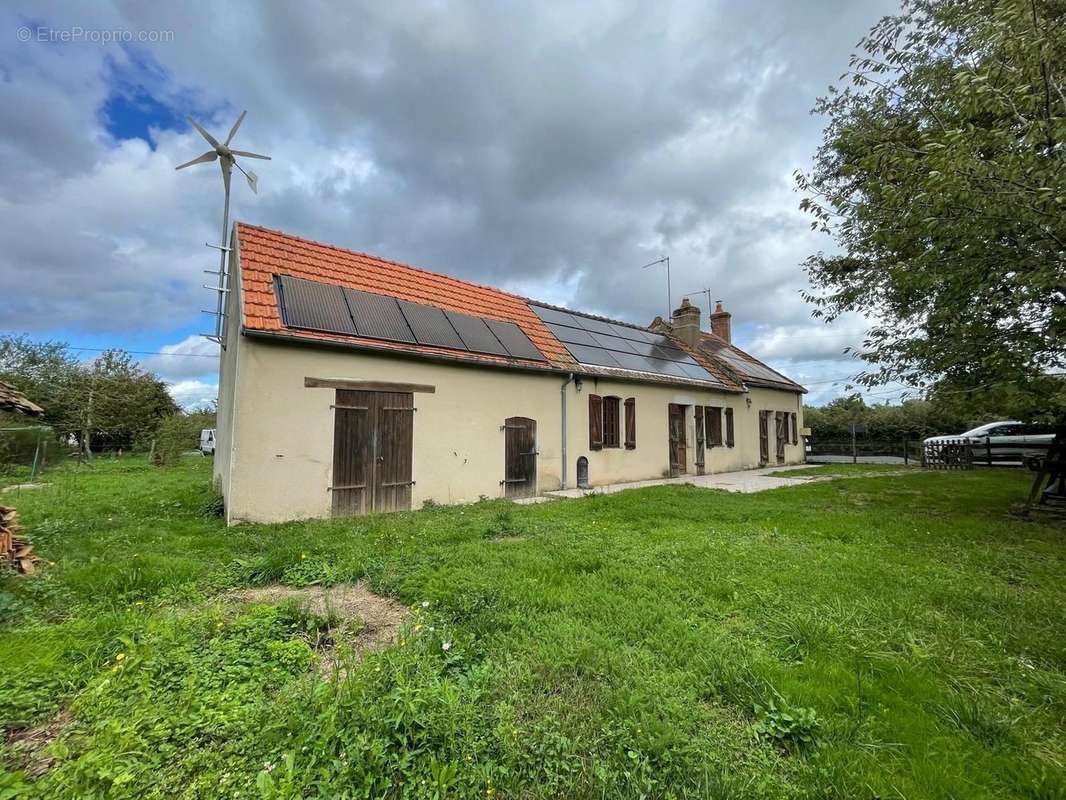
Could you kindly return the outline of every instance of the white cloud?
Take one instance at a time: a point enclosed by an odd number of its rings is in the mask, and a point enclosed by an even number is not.
[[[12,31],[27,19],[50,26],[174,31],[171,40],[134,51],[115,46],[19,43],[13,35],[0,40],[0,104],[17,112],[0,116],[0,297],[4,298],[5,327],[32,332],[73,331],[124,337],[189,329],[212,302],[202,270],[215,266],[215,253],[202,245],[219,237],[221,190],[217,165],[172,169],[207,149],[195,131],[154,130],[151,142],[113,139],[102,111],[117,87],[142,91],[177,113],[197,112],[215,134],[224,134],[241,108],[250,110],[235,143],[275,159],[252,164],[261,177],[258,197],[235,180],[232,216],[589,310],[643,323],[666,310],[663,275],[639,266],[664,252],[672,256],[674,297],[707,286],[728,303],[736,325],[755,325],[755,354],[813,374],[838,374],[832,351],[851,342],[812,334],[800,261],[829,243],[810,230],[788,176],[810,162],[822,122],[807,113],[818,94],[839,74],[855,41],[897,1],[718,4],[681,2],[655,9],[618,3],[577,10],[569,3],[500,8],[461,3],[418,7],[367,3],[328,7],[189,4],[44,5],[0,11],[0,27]],[[189,338],[147,363],[190,397],[210,385],[213,360],[180,355],[205,352],[206,342]]]
[[[143,361],[143,367],[158,374],[166,380],[171,381],[217,374],[218,370],[219,347],[216,343],[198,335],[192,335],[175,344],[165,345],[159,349],[164,355],[154,356]]]
[[[217,399],[218,388],[217,384],[196,380],[185,380],[168,384],[167,388],[171,396],[178,405],[187,410],[208,407]]]

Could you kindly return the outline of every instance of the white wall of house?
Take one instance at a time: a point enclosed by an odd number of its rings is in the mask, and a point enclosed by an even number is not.
[[[269,522],[331,515],[331,498],[335,389],[305,388],[305,378],[362,380],[433,385],[436,392],[414,394],[412,508],[419,508],[426,500],[450,505],[504,495],[504,419],[520,415],[537,420],[537,492],[560,488],[562,472],[560,387],[565,376],[442,363],[365,352],[314,347],[240,336],[227,347],[221,371],[219,428],[216,479],[226,498],[227,520]],[[669,471],[668,404],[686,404],[687,472],[695,474],[694,405],[729,405],[735,409],[735,447],[708,450],[707,472],[756,467],[759,458],[758,409],[802,413],[799,394],[759,389],[746,394],[720,393],[681,387],[584,378],[580,387],[568,385],[567,482],[574,487],[578,457],[588,457],[592,485],[661,477]],[[589,449],[588,393],[636,398],[636,448]],[[802,445],[787,446],[786,462],[802,462]],[[620,438],[624,441],[624,411]]]

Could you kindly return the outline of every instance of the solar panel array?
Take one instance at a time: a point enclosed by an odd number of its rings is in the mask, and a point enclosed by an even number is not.
[[[773,370],[747,357],[740,351],[728,346],[723,345],[715,351],[715,356],[722,360],[745,377],[781,383],[792,383],[787,378]]]
[[[284,324],[289,327],[399,342],[443,347],[457,350],[542,361],[546,360],[517,324],[472,316],[386,296],[283,275],[276,277],[279,308]]]
[[[531,303],[531,308],[579,363],[638,371],[660,375],[701,380],[721,384],[720,380],[701,366],[686,352],[676,347],[668,337],[642,329],[614,323]]]

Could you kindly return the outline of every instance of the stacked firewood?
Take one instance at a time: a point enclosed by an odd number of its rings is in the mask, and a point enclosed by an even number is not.
[[[0,565],[13,569],[22,574],[33,574],[38,559],[33,553],[33,547],[29,542],[17,535],[20,530],[17,511],[11,507],[0,505]]]

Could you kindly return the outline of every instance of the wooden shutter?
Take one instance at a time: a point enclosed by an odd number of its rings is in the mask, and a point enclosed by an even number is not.
[[[732,408],[725,408],[725,439],[726,446],[731,448],[734,447],[735,442],[734,435],[734,413]]]
[[[636,445],[635,435],[636,437],[635,402],[635,398],[632,397],[625,400],[625,445],[626,449],[635,449]]]
[[[798,445],[798,438],[797,415],[794,411],[790,413],[791,435],[792,433],[791,442],[794,445]]]
[[[603,446],[602,424],[603,420],[602,399],[600,395],[589,394],[589,446],[591,450],[600,450]]]
[[[694,407],[695,439],[696,450],[695,453],[695,464],[698,475],[703,475],[705,471],[705,409],[698,405]]]

